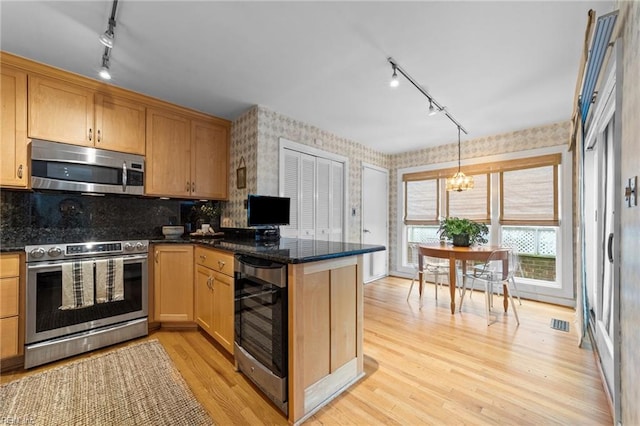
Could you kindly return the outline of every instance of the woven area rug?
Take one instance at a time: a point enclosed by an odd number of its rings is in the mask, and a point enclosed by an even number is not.
[[[195,398],[161,344],[156,339],[136,344],[94,357],[77,361],[5,384],[0,389],[0,417],[4,424],[71,425],[213,425],[212,419]]]

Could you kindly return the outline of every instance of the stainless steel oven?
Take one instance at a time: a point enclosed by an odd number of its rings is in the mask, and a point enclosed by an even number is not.
[[[235,254],[235,342],[234,353],[238,368],[258,386],[284,413],[288,414],[288,403],[287,378],[288,368],[287,285],[287,265],[268,260],[245,255]]]
[[[147,335],[148,311],[148,241],[118,241],[30,246],[25,247],[27,262],[25,356],[25,368],[31,367],[137,337]]]

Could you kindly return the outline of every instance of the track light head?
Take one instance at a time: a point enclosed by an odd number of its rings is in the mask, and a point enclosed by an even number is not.
[[[429,106],[428,111],[429,109],[428,115],[431,116],[435,115],[439,112],[435,107],[434,109],[433,103],[431,99],[429,99]]]
[[[106,80],[110,80],[111,79],[111,75],[109,69],[109,60],[108,56],[104,55],[102,61],[102,66],[99,73],[100,77]]]
[[[114,34],[112,31],[108,30],[99,36],[99,40],[104,46],[109,48],[113,48],[114,40]]]
[[[396,70],[396,66],[394,65],[392,65],[393,71],[392,77],[390,83],[390,87],[392,87],[394,88],[399,86],[399,82]]]

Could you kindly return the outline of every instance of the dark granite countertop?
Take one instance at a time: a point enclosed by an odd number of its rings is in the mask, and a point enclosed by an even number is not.
[[[270,242],[258,242],[251,240],[239,240],[204,238],[192,238],[186,237],[175,239],[167,239],[157,236],[152,236],[148,238],[142,238],[138,236],[134,240],[147,240],[154,244],[195,244],[236,253],[252,255],[282,263],[303,263],[349,256],[385,250],[385,246],[342,242],[336,242],[302,239],[283,238],[278,241]],[[0,248],[0,252],[9,252],[24,251],[25,245],[48,244],[52,242],[42,242],[6,241]],[[121,238],[125,241],[130,238]]]
[[[385,246],[377,245],[370,245],[355,243],[322,241],[317,240],[282,238],[278,241],[268,242],[259,242],[248,240],[236,240],[201,238],[184,238],[180,239],[158,239],[150,240],[150,243],[191,243],[235,253],[251,255],[283,263],[303,263],[349,256],[385,250]]]

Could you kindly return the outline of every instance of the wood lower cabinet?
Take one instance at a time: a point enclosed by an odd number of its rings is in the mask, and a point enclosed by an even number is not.
[[[20,355],[23,351],[20,336],[20,268],[21,263],[19,254],[2,254],[0,257],[0,359],[4,359]]]
[[[98,91],[91,88],[56,79],[38,75],[29,75],[28,101],[29,107],[28,133],[29,137],[122,152],[145,155],[145,105],[131,100]]]
[[[230,253],[222,251],[196,247],[195,252],[196,274],[195,316],[197,324],[231,354],[233,354],[234,330],[234,294],[233,257]]]
[[[5,66],[1,66],[0,71],[1,80],[0,85],[0,102],[1,106],[0,115],[0,187],[28,188],[29,183],[29,176],[27,152],[27,73]]]
[[[214,120],[206,120],[168,110],[147,109],[146,175],[145,190],[146,195],[204,199],[227,199],[229,141],[228,126],[221,124]]]
[[[153,275],[154,285],[154,320],[161,322],[194,322],[194,267],[193,256],[194,250],[192,245],[174,244],[158,244],[153,247],[154,265]]]

